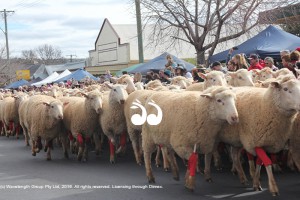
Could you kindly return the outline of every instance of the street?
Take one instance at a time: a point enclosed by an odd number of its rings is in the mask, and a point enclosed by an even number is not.
[[[18,141],[13,137],[8,138],[4,137],[0,137],[0,199],[7,200],[13,199],[32,200],[53,200],[64,199],[68,200],[85,199],[137,199],[141,200],[178,199],[208,199],[236,199],[240,200],[253,199],[287,199],[291,200],[300,198],[300,178],[299,173],[292,172],[285,170],[284,174],[274,174],[281,194],[277,197],[272,197],[268,190],[266,173],[263,169],[261,180],[263,191],[259,192],[253,191],[250,180],[250,185],[246,187],[240,184],[238,177],[233,175],[229,170],[230,166],[225,166],[223,172],[218,172],[213,167],[212,172],[213,183],[206,183],[202,175],[197,174],[196,188],[193,194],[184,188],[184,179],[185,169],[180,159],[178,161],[180,169],[180,181],[173,181],[171,173],[164,172],[162,168],[156,168],[152,161],[156,184],[148,184],[145,172],[144,166],[138,166],[135,162],[131,147],[123,157],[119,157],[113,166],[109,161],[108,150],[106,147],[101,156],[96,156],[94,152],[90,152],[88,162],[84,163],[80,163],[76,160],[74,155],[70,155],[70,159],[64,159],[62,149],[56,146],[52,152],[52,161],[46,161],[46,153],[42,150],[35,158],[31,154],[30,147],[26,147],[22,136]],[[247,171],[246,170],[247,177],[250,179]]]

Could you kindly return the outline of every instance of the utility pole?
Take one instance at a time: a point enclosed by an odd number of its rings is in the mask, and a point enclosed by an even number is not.
[[[70,56],[70,62],[72,62],[72,60],[73,56],[78,57],[76,55],[70,54],[71,55],[67,55],[65,56]]]
[[[9,60],[9,51],[8,38],[7,23],[7,13],[14,13],[14,11],[6,11],[6,9],[3,10],[5,11],[0,11],[1,12],[5,13],[4,14],[5,28],[5,34],[4,32],[6,39],[6,46],[7,60]]]
[[[139,59],[139,63],[143,63],[144,62],[143,47],[142,29],[141,18],[140,1],[141,0],[135,0],[136,10],[137,29],[138,41],[138,45]]]

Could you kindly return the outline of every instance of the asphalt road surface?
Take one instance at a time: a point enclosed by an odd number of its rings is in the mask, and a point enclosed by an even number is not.
[[[245,186],[240,184],[237,176],[232,175],[229,171],[229,165],[221,172],[213,171],[212,175],[213,181],[212,183],[205,182],[202,175],[197,174],[196,187],[195,191],[191,193],[184,188],[184,167],[179,159],[180,169],[180,181],[173,181],[171,173],[163,172],[162,168],[156,168],[153,164],[154,175],[156,179],[156,184],[149,185],[146,178],[144,166],[139,166],[135,164],[133,154],[129,148],[125,156],[118,158],[116,164],[109,164],[108,151],[106,147],[102,155],[97,157],[93,151],[89,153],[90,157],[88,163],[80,163],[76,161],[75,156],[71,155],[69,161],[63,158],[62,149],[56,147],[52,153],[52,161],[46,161],[46,154],[42,151],[35,158],[31,154],[30,147],[26,147],[24,141],[13,138],[0,137],[0,199],[7,200],[13,199],[20,200],[53,200],[64,199],[68,200],[101,199],[156,200],[165,199],[195,199],[199,200],[216,199],[235,199],[240,200],[253,199],[285,199],[290,200],[295,199],[300,200],[300,174],[287,171],[282,174],[274,174],[281,194],[277,197],[272,197],[268,190],[267,179],[266,173],[263,169],[261,180],[263,191],[257,192],[252,190],[251,185]]]

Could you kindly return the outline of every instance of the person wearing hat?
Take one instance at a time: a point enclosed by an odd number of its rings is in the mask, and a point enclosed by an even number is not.
[[[183,65],[182,64],[178,64],[176,68],[175,69],[175,76],[184,76],[184,69],[185,69]]]
[[[161,82],[167,82],[165,83],[170,84],[171,71],[169,70],[161,70],[159,73]]]
[[[217,61],[218,62],[215,62],[210,66],[211,70],[216,71],[220,71],[226,74],[226,72],[223,68],[221,63]]]
[[[260,70],[264,68],[259,64],[259,59],[258,55],[254,54],[251,54],[248,59],[249,59],[250,64],[250,68],[249,66],[248,71],[255,69],[259,69]]]

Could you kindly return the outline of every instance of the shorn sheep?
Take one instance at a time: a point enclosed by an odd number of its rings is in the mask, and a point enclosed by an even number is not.
[[[124,104],[127,99],[128,95],[123,85],[117,85],[119,84],[111,86],[107,85],[110,89],[108,94],[104,95],[103,102],[103,108],[102,112],[99,117],[99,121],[101,128],[102,132],[107,136],[109,140],[110,150],[110,162],[115,164],[115,146],[117,145],[120,137],[120,148],[117,152],[122,151],[126,143],[126,122],[124,114]]]
[[[151,155],[157,145],[162,145],[168,148],[170,152],[169,159],[175,181],[179,179],[178,168],[175,159],[173,149],[181,158],[189,160],[186,176],[186,182],[185,186],[190,190],[194,190],[195,184],[195,176],[197,157],[194,147],[196,145],[201,153],[211,153],[218,133],[226,121],[231,124],[238,122],[238,115],[235,104],[235,95],[229,87],[220,86],[209,88],[202,93],[196,92],[185,92],[181,93],[167,92],[158,92],[149,97],[145,105],[148,115],[147,123],[144,123],[142,129],[142,143],[144,154],[146,173],[149,183],[155,182],[151,167]],[[157,107],[158,105],[162,112],[162,119],[160,123],[156,125],[150,121],[158,114]]]
[[[227,86],[227,81],[226,83],[225,75],[223,72],[217,71],[212,71],[206,74],[200,73],[198,73],[200,77],[204,79],[204,82],[198,83],[193,84],[187,87],[186,90],[187,91],[202,91],[208,88],[208,87],[215,86]]]
[[[272,162],[267,156],[265,152],[276,153],[283,149],[291,135],[293,122],[296,118],[298,111],[300,111],[300,84],[298,80],[287,78],[286,77],[278,80],[271,83],[269,88],[242,88],[236,89],[237,99],[237,108],[240,117],[240,121],[237,125],[225,127],[219,136],[222,141],[231,145],[234,147],[242,147],[248,152],[255,156],[258,156],[256,168],[256,172],[253,179],[253,186],[255,190],[261,190],[261,186],[259,180],[261,164],[265,166],[268,174],[269,190],[273,195],[277,195],[279,191],[272,172]],[[246,178],[242,171],[237,152],[235,149],[233,159],[241,180]],[[253,109],[248,109],[252,107]]]
[[[52,140],[59,136],[61,132],[61,128],[63,117],[63,103],[55,98],[49,96],[39,95],[29,97],[27,107],[25,111],[27,115],[27,123],[28,127],[25,127],[27,130],[31,139],[32,147],[32,155],[35,156],[38,151],[39,153],[40,148],[38,148],[40,140],[42,139],[46,141],[46,146],[48,146],[47,151],[47,160],[51,160],[51,154],[50,150],[52,145]],[[63,142],[64,153],[65,157],[68,157],[65,142]]]
[[[64,97],[59,99],[63,102],[70,102],[64,109],[64,118],[63,120],[64,128],[71,133],[69,133],[69,137],[72,143],[75,137],[79,146],[79,149],[77,157],[78,161],[81,161],[83,157],[83,161],[87,161],[88,155],[87,147],[85,144],[86,141],[90,139],[97,130],[96,130],[99,126],[98,121],[99,115],[102,110],[103,94],[96,90],[86,93],[81,93],[84,97]]]

